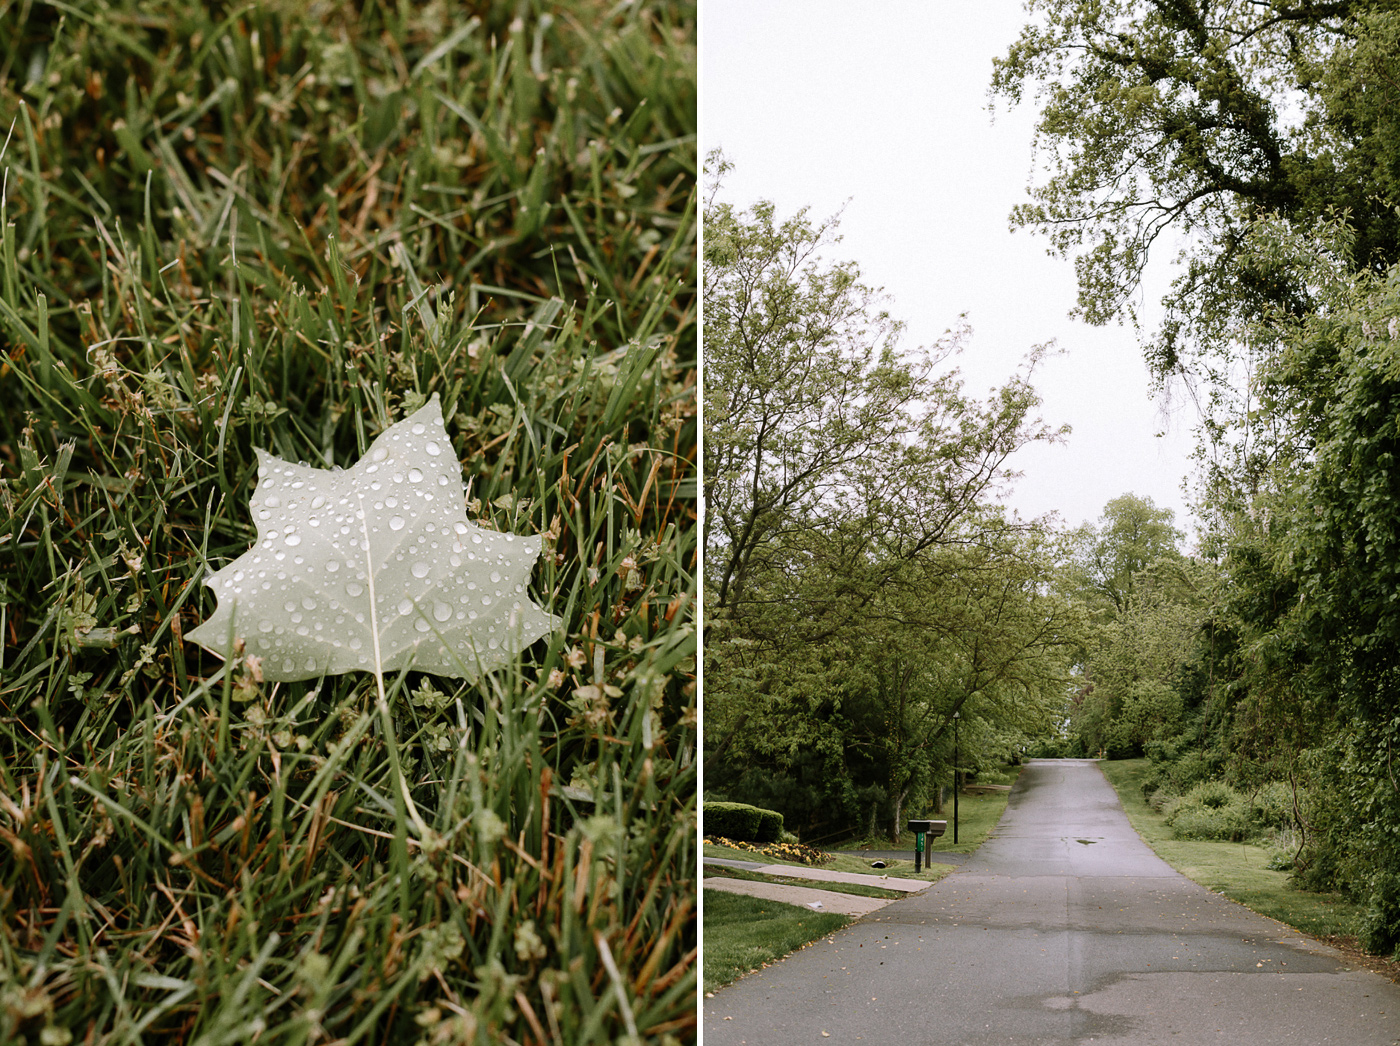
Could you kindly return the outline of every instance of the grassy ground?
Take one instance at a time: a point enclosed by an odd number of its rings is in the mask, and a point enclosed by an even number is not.
[[[851,920],[848,916],[815,912],[806,908],[715,890],[705,891],[705,922],[704,991],[708,993],[805,945],[847,925]]]
[[[1175,840],[1162,815],[1153,811],[1142,796],[1141,782],[1150,764],[1146,759],[1102,761],[1100,767],[1117,792],[1132,825],[1164,860],[1193,880],[1254,910],[1317,937],[1350,937],[1356,933],[1361,908],[1337,894],[1321,894],[1302,891],[1289,885],[1287,872],[1267,869],[1267,851],[1263,847],[1240,843]]]
[[[0,233],[0,843],[0,1043],[665,1043],[695,1037],[695,768],[695,11],[692,3],[514,2],[186,4],[163,0],[0,1]],[[273,685],[182,640],[215,606],[202,578],[249,548],[256,448],[324,468],[352,464],[377,434],[436,392],[469,487],[468,516],[486,528],[545,537],[530,593],[564,624],[481,685],[404,673],[379,705],[372,675]]]
[[[1009,797],[1009,792],[997,790],[979,794],[963,795],[959,797],[958,843],[953,844],[953,815],[951,798],[947,801],[941,814],[926,813],[924,816],[948,821],[945,835],[927,842],[928,853],[971,853],[984,842],[1001,818]],[[914,834],[905,831],[900,834],[898,842],[893,842],[884,834],[842,844],[842,850],[849,852],[856,849],[893,850],[907,849],[912,856],[914,845]],[[1012,781],[1019,768],[1012,768],[1011,777]]]

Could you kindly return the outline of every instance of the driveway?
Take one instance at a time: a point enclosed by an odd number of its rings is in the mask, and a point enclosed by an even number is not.
[[[1400,1040],[1400,985],[1348,965],[1344,955],[1204,889],[1160,861],[1132,830],[1114,793],[1092,760],[1044,760],[1026,764],[994,835],[964,866],[924,892],[900,901],[704,999],[703,1026],[706,1046],[870,1043],[1046,1046],[1065,1042],[1119,1046],[1226,1044],[1393,1046]]]

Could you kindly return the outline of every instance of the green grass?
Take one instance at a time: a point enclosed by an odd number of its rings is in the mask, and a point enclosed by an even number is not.
[[[695,738],[695,5],[683,3],[312,4],[309,0],[212,5],[153,0],[0,3],[0,142],[0,176],[0,843],[0,1041],[19,1043],[666,1043],[694,1039],[697,983]],[[352,464],[376,434],[436,392],[470,488],[468,514],[486,528],[546,536],[531,595],[565,624],[481,685],[408,673],[386,680],[391,717],[377,716],[371,675],[273,685],[182,640],[215,606],[202,578],[248,549],[257,448],[324,468]],[[405,817],[404,784],[424,826]]]
[[[851,917],[829,913],[818,913],[806,908],[715,890],[707,890],[704,897],[705,939],[703,986],[707,993],[732,982],[744,974],[780,958],[814,940],[832,933],[850,923]]]
[[[959,796],[958,842],[953,844],[953,814],[951,798],[947,801],[942,814],[926,813],[922,816],[947,821],[947,829],[943,836],[927,842],[927,851],[931,853],[972,853],[985,841],[1000,820],[1009,799],[1009,792],[997,790],[981,794]],[[912,856],[915,844],[913,832],[900,832],[898,842],[891,842],[887,833],[842,844],[842,850],[849,851],[862,848],[876,850],[896,850],[907,849]],[[1008,769],[1009,783],[1013,783],[1020,768],[1013,767]],[[910,817],[920,816],[912,813]]]
[[[1254,910],[1316,937],[1355,936],[1363,909],[1340,895],[1302,891],[1290,885],[1288,873],[1267,868],[1268,852],[1264,847],[1236,842],[1211,842],[1174,839],[1164,817],[1151,809],[1143,797],[1141,783],[1151,764],[1146,758],[1100,762],[1101,769],[1118,794],[1133,827],[1160,857],[1189,878]]]

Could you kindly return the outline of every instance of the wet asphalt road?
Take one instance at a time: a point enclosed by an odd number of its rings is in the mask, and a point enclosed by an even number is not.
[[[704,1046],[864,1043],[1046,1046],[1050,1044],[1292,1046],[1392,1046],[1400,1041],[1400,986],[1368,971],[1349,969],[1341,954],[1202,888],[1162,863],[1135,833],[1094,761],[1032,761],[1024,767],[998,830],[967,864],[920,895],[895,902],[852,926],[703,1000]]]

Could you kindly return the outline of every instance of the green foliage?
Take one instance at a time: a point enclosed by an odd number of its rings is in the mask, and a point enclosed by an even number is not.
[[[1056,252],[1075,257],[1081,314],[1095,324],[1134,313],[1133,297],[1152,249],[1164,235],[1190,244],[1147,354],[1160,376],[1192,364],[1204,378],[1225,384],[1235,325],[1272,307],[1307,308],[1312,289],[1299,272],[1257,265],[1247,247],[1248,226],[1259,217],[1280,213],[1302,231],[1346,211],[1358,233],[1343,258],[1353,271],[1399,258],[1395,117],[1398,18],[1387,0],[1318,4],[1189,0],[1166,4],[1135,0],[1047,0],[1034,6],[1039,16],[997,63],[992,90],[1013,105],[1032,91],[1041,104],[1037,135],[1050,175],[1013,214],[1013,222],[1044,231]]]
[[[927,802],[950,779],[954,715],[960,714],[968,766],[1003,757],[1031,735],[1050,731],[1063,700],[1067,651],[1080,616],[1040,585],[1052,557],[1043,527],[1018,525],[990,503],[1015,449],[1060,436],[1032,416],[1038,402],[1030,377],[1043,351],[1033,350],[1025,370],[983,403],[966,396],[954,371],[944,366],[966,334],[960,329],[929,349],[900,349],[900,329],[853,264],[827,260],[836,222],[813,223],[804,212],[783,221],[767,201],[740,212],[722,199],[723,156],[711,155],[705,212],[705,337],[706,777],[732,797],[780,810],[807,837],[871,830],[876,822],[897,833],[905,808]]]
[[[672,1042],[694,1025],[696,534],[694,8],[683,5],[400,5],[250,4],[237,7],[121,2],[10,5],[0,46],[0,112],[15,115],[0,212],[0,644],[0,835],[13,859],[0,867],[0,1040],[167,1043],[230,1040]],[[546,535],[532,590],[565,625],[481,686],[440,686],[413,672],[386,681],[389,716],[377,716],[374,681],[360,674],[276,687],[181,640],[214,605],[201,577],[248,547],[256,446],[325,468],[353,462],[379,430],[437,393],[470,484],[469,514],[494,530]]]
[[[1068,582],[1076,592],[1110,617],[1121,615],[1133,599],[1138,576],[1152,565],[1159,564],[1159,571],[1178,565],[1181,559],[1179,546],[1183,536],[1174,525],[1174,511],[1156,507],[1151,498],[1125,494],[1107,502],[1098,526],[1086,524],[1070,535],[1073,546]]]
[[[1250,830],[1250,810],[1246,800],[1228,785],[1218,781],[1205,781],[1196,785],[1184,795],[1165,804],[1162,809],[1167,824],[1171,827],[1175,838],[1238,841],[1247,837]]]
[[[780,813],[740,803],[722,802],[705,802],[702,811],[702,823],[706,834],[762,843],[778,842],[783,832],[783,818]]]
[[[1126,494],[1109,502],[1098,527],[1086,526],[1070,535],[1070,555],[1058,582],[1068,596],[1084,604],[1096,621],[1081,652],[1082,685],[1071,706],[1069,728],[1084,751],[1121,758],[1178,744],[1194,709],[1182,684],[1183,670],[1192,660],[1216,585],[1216,573],[1209,564],[1183,556],[1177,548],[1182,536],[1174,527],[1172,510],[1157,509],[1150,500]]]

